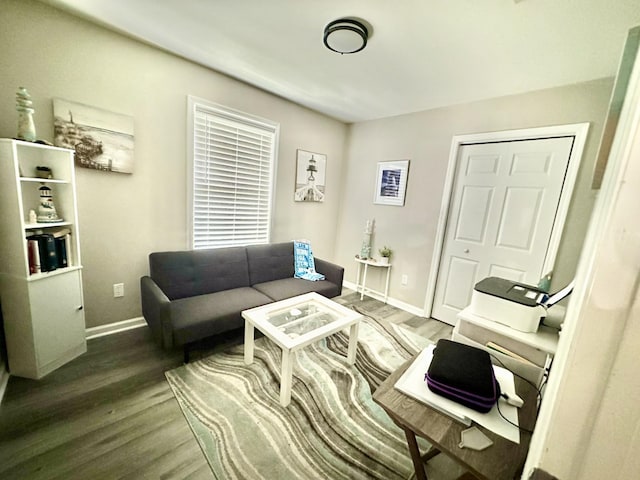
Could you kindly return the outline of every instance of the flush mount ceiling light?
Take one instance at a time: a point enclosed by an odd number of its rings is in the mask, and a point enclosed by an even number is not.
[[[365,48],[369,36],[369,32],[366,26],[357,20],[344,18],[330,22],[324,29],[324,43],[327,48],[335,52],[342,54],[349,54],[359,52]]]

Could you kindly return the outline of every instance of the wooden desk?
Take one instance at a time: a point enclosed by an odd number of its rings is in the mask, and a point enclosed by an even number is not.
[[[477,426],[493,441],[493,445],[482,451],[478,451],[459,447],[461,432],[469,427],[462,424],[395,389],[395,383],[415,359],[415,356],[390,375],[378,388],[373,395],[373,400],[381,406],[397,425],[404,430],[410,454],[415,468],[417,480],[427,480],[426,474],[416,439],[417,435],[429,441],[434,447],[423,457],[426,461],[439,451],[446,454],[461,465],[480,480],[510,480],[518,477],[526,459],[531,435],[521,431],[520,444],[516,444],[482,427]],[[525,401],[524,407],[519,410],[519,425],[532,431],[535,416],[536,392],[527,384],[516,377],[516,391]]]

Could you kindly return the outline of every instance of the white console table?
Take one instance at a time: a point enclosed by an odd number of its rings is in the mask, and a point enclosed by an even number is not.
[[[356,257],[355,260],[358,264],[358,268],[356,284],[356,293],[360,288],[361,298],[362,301],[366,290],[367,291],[384,296],[384,301],[386,304],[388,297],[388,293],[390,276],[391,264],[387,263],[384,264],[371,259],[365,260]],[[367,274],[369,266],[379,268],[386,268],[386,280],[384,293],[371,289],[366,287]],[[364,269],[363,276],[360,272]],[[362,284],[359,283],[362,277]]]

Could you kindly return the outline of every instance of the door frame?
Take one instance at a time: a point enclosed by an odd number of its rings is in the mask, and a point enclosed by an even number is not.
[[[570,155],[565,179],[559,201],[557,213],[553,225],[543,267],[544,272],[551,270],[555,262],[561,239],[563,230],[581,162],[589,128],[589,123],[582,123],[473,134],[453,135],[445,180],[444,188],[427,287],[424,311],[425,317],[430,317],[432,312],[438,275],[451,202],[454,192],[454,184],[457,168],[459,149],[465,145],[506,141],[530,140],[574,136],[574,142]]]

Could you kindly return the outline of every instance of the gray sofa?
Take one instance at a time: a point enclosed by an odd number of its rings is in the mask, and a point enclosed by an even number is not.
[[[165,349],[183,346],[187,363],[190,345],[204,338],[244,326],[241,312],[247,309],[310,292],[316,292],[329,298],[341,295],[344,268],[315,257],[316,271],[325,275],[325,280],[315,282],[294,278],[294,259],[293,242],[202,250],[150,253],[149,258],[150,275],[141,277],[141,298],[143,315],[156,341]]]

